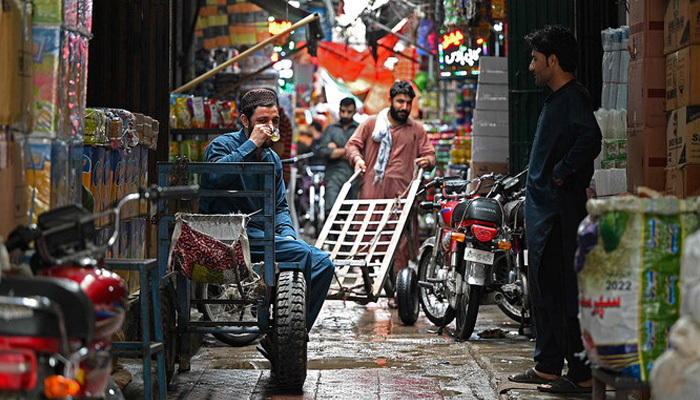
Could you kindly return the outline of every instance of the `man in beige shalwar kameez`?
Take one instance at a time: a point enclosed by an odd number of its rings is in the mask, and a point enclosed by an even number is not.
[[[359,195],[359,199],[381,199],[394,198],[403,194],[413,180],[415,165],[427,171],[431,170],[436,164],[435,150],[428,137],[423,126],[409,117],[410,112],[415,93],[407,81],[396,81],[392,86],[390,92],[391,107],[381,111],[378,115],[370,117],[358,127],[345,146],[348,160],[356,170],[362,170],[363,176]],[[410,255],[408,237],[404,234],[395,255],[395,272],[407,266]],[[417,232],[414,228],[414,243],[417,247]]]

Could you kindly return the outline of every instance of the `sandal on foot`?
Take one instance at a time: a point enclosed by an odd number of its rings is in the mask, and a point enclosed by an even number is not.
[[[512,382],[520,383],[533,384],[548,384],[555,381],[545,378],[541,377],[537,374],[533,368],[530,369],[518,374],[508,376],[508,380]]]
[[[538,386],[538,390],[542,392],[555,393],[592,393],[592,387],[584,387],[574,382],[570,378],[563,376],[556,380],[546,384],[548,386]]]

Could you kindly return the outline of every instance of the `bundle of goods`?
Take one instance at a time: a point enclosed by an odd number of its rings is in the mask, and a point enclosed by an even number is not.
[[[591,361],[599,367],[619,372],[647,382],[655,359],[669,346],[668,330],[680,316],[680,289],[683,277],[681,271],[681,258],[688,247],[682,240],[699,228],[700,198],[681,200],[669,197],[641,198],[628,195],[601,200],[590,200],[587,206],[591,219],[580,231],[577,266],[584,265],[578,276],[581,326],[584,344]],[[593,248],[586,253],[586,246]]]
[[[661,398],[669,400],[679,400],[695,398],[700,391],[700,382],[697,378],[697,372],[700,367],[700,267],[700,232],[696,232],[687,238],[684,245],[686,250],[682,258],[681,269],[682,280],[681,287],[681,317],[671,329],[669,335],[670,348],[665,351],[656,361],[651,373],[652,398]]]

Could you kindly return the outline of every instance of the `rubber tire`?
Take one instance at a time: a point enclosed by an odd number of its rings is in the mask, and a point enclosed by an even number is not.
[[[383,284],[383,288],[387,297],[389,298],[393,298],[396,290],[396,279],[395,264],[395,260],[392,260],[388,269],[387,270],[387,274],[386,279]]]
[[[171,291],[167,288],[161,291],[160,295],[161,311],[162,317],[163,349],[166,379],[166,383],[169,384],[174,374],[177,356],[178,343],[177,324],[177,317],[176,312],[177,306],[175,298],[175,291],[173,287]],[[172,287],[172,283],[168,281],[166,284]]]
[[[399,271],[397,279],[397,293],[398,313],[401,320],[404,324],[410,326],[414,325],[418,318],[420,306],[418,295],[417,275],[414,269],[406,267]]]
[[[301,271],[296,270],[292,271],[281,271],[278,276],[274,306],[273,339],[277,353],[271,357],[275,360],[272,364],[272,376],[278,386],[285,389],[296,391],[301,391],[307,375],[307,338],[306,321],[307,317],[306,296],[306,284],[304,275]]]
[[[235,334],[231,333],[214,333],[213,336],[220,341],[232,347],[239,347],[248,346],[258,339],[259,335],[258,333]],[[207,283],[198,283],[195,292],[196,299],[205,299],[209,298],[209,285],[221,286],[217,284]],[[204,320],[209,321],[213,321],[211,313],[205,304],[198,304],[197,307],[199,311],[203,314]]]
[[[450,312],[452,309],[448,306],[446,307],[445,312],[441,315],[436,314],[430,309],[428,297],[428,289],[422,288],[418,288],[418,295],[424,313],[430,322],[437,326],[444,326],[449,324],[454,318],[454,312]],[[419,261],[418,281],[427,281],[427,270],[432,254],[433,249],[432,246],[426,246]],[[438,257],[442,257],[442,252],[438,252]]]
[[[467,296],[461,295],[456,313],[456,323],[455,336],[460,340],[468,340],[471,336],[475,327],[481,297],[484,287],[479,285],[468,285],[469,289],[468,301]]]

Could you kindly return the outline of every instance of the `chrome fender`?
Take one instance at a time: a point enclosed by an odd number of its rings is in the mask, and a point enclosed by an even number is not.
[[[467,283],[470,285],[474,285],[485,286],[488,281],[488,275],[491,268],[490,266],[484,264],[472,262],[467,262],[467,269],[466,273],[467,277]]]

